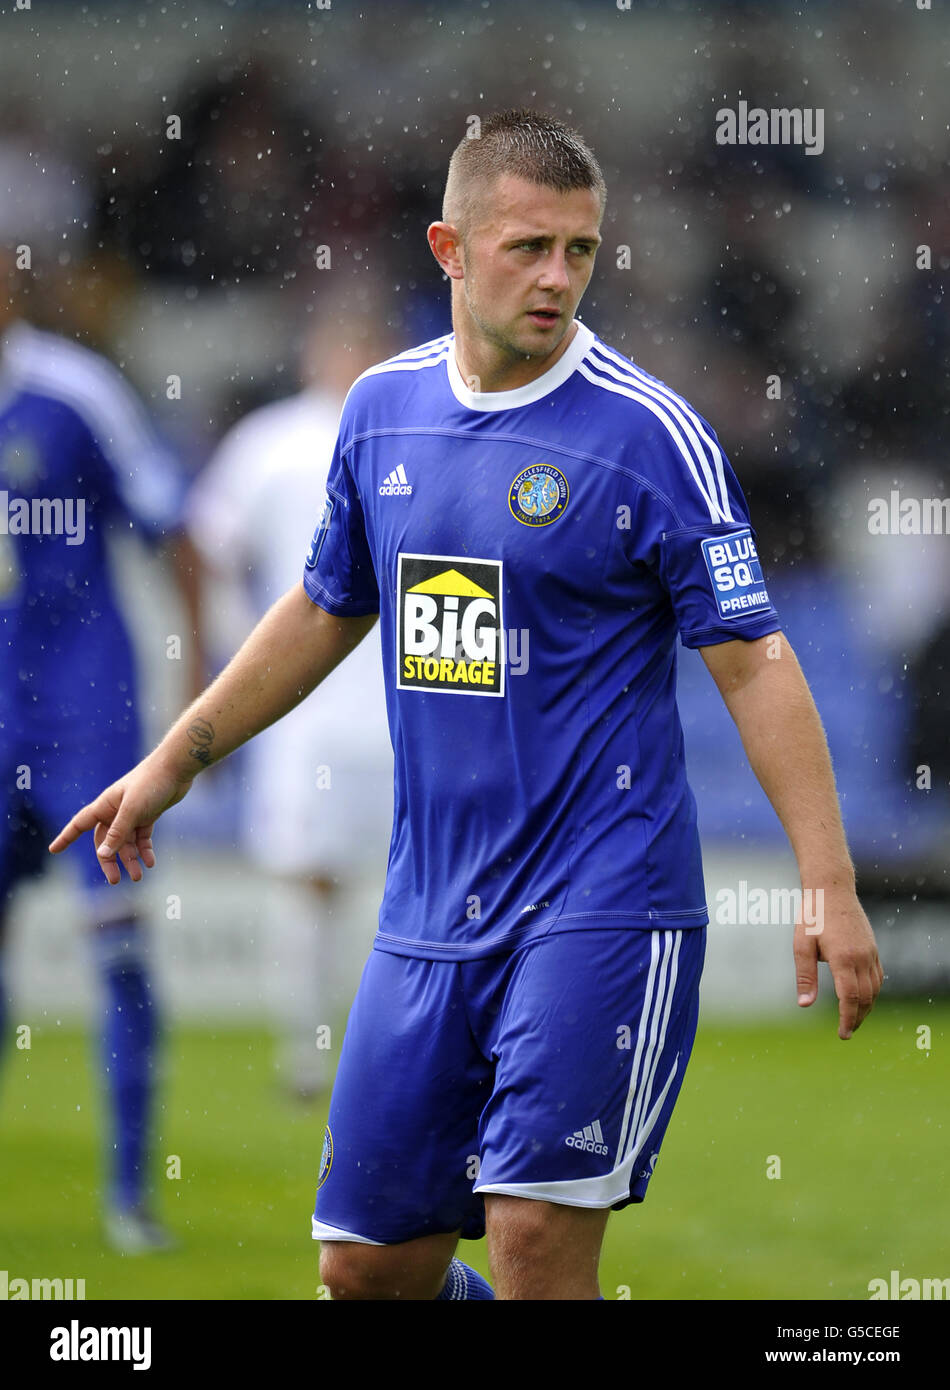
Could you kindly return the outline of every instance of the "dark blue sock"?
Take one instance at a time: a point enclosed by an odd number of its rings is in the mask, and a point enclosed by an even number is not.
[[[106,1081],[110,1114],[110,1201],[121,1207],[139,1206],[146,1195],[148,1176],[148,1136],[158,1034],[158,1017],[142,952],[141,930],[132,920],[101,925],[93,931],[93,953],[105,996],[101,1057]]]
[[[436,1300],[494,1300],[494,1293],[487,1281],[474,1270],[457,1258],[453,1258],[448,1269],[445,1285]]]

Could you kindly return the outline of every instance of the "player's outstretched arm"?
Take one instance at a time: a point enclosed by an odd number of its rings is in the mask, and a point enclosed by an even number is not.
[[[751,766],[784,826],[797,859],[803,891],[803,911],[796,925],[794,944],[799,1004],[805,1008],[818,998],[818,960],[828,962],[839,1003],[839,1038],[848,1039],[868,1014],[881,987],[883,975],[873,931],[857,897],[854,871],[841,818],[830,756],[820,718],[796,656],[784,634],[778,633],[749,642],[738,640],[701,648],[705,661],[738,728]]]
[[[133,880],[140,881],[143,867],[152,868],[156,862],[151,840],[155,820],[186,795],[197,773],[221,759],[294,708],[334,669],[374,625],[377,617],[336,618],[312,603],[300,584],[275,603],[221,674],[181,716],[152,753],[73,817],[48,847],[53,854],[61,852],[87,830],[94,830],[96,848],[105,877],[112,885],[120,882],[120,861]]]

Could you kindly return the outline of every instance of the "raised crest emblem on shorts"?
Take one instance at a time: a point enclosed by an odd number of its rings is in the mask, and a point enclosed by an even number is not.
[[[321,1158],[321,1163],[317,1186],[317,1191],[321,1188],[329,1175],[332,1166],[334,1149],[332,1134],[329,1125],[326,1126]]]

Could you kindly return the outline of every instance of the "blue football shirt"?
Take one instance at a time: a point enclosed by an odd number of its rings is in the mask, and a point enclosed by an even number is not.
[[[567,350],[549,371],[525,387],[475,394],[462,382],[450,334],[373,367],[354,383],[343,409],[324,510],[307,559],[303,579],[310,600],[334,615],[379,614],[395,765],[394,827],[376,948],[424,958],[463,960],[507,949],[552,932],[590,927],[675,928],[704,926],[708,921],[694,799],[686,779],[683,736],[675,700],[677,633],[689,648],[763,636],[780,628],[765,587],[744,496],[711,427],[680,397],[578,324]]]
[[[21,322],[13,325],[0,340],[0,745],[47,749],[85,764],[134,718],[134,664],[131,644],[117,596],[108,543],[110,535],[133,529],[158,540],[178,528],[183,488],[177,464],[155,432],[137,396],[110,362],[84,348]]]

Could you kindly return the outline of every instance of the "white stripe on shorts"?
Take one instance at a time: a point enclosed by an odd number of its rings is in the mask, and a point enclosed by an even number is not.
[[[677,979],[678,959],[682,936],[682,930],[668,932],[658,993],[658,1002],[663,999],[668,967],[668,982],[659,1033],[657,1038],[657,1013],[654,1014],[651,1030],[651,1052],[643,1067],[644,1082],[640,1087],[636,1105],[630,1127],[630,1140],[623,1152],[625,1158],[629,1152],[635,1154],[637,1145],[649,1131],[642,1116],[652,1096],[657,1064],[663,1051]]]
[[[474,1192],[497,1193],[592,1208],[611,1206],[629,1196],[630,1180],[642,1148],[654,1127],[678,1070],[679,1052],[658,1096],[653,1099],[657,1067],[664,1048],[677,980],[682,929],[652,932],[651,959],[620,1138],[612,1172],[592,1177],[536,1183],[475,1183]],[[637,1087],[638,1076],[643,1078]]]
[[[354,1233],[319,1222],[314,1215],[311,1219],[312,1225],[312,1238],[321,1242],[336,1241],[346,1241],[377,1246],[385,1244],[361,1235]]]

